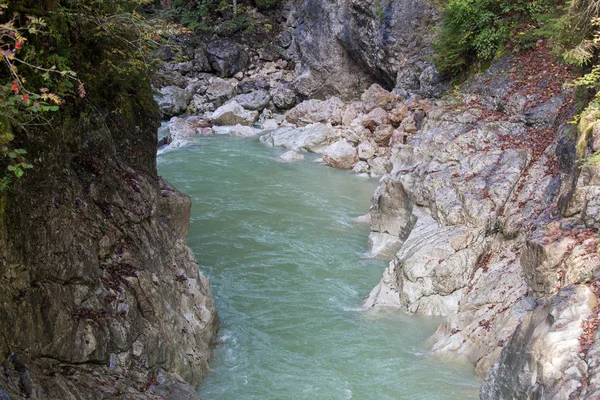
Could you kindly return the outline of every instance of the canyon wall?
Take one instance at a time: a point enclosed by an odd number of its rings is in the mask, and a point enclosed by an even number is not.
[[[147,83],[140,82],[140,91],[128,98],[129,108],[121,114],[104,114],[98,109],[83,107],[75,118],[63,120],[35,142],[35,167],[8,192],[2,194],[0,212],[0,353],[6,358],[0,365],[0,398],[94,399],[120,395],[133,399],[157,398],[197,399],[196,387],[208,370],[209,346],[218,324],[208,280],[199,270],[199,266],[185,240],[189,225],[191,201],[156,175],[156,132],[159,125],[158,112]]]

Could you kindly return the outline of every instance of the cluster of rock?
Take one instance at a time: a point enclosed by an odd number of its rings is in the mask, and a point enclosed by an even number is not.
[[[375,84],[362,94],[361,100],[346,104],[335,96],[325,101],[317,100],[308,100],[301,103],[286,113],[278,129],[268,131],[259,139],[265,144],[276,147],[281,147],[297,151],[306,151],[322,154],[324,163],[336,168],[351,169],[356,172],[373,176],[383,176],[386,172],[386,164],[395,148],[407,141],[418,129],[431,105],[415,96],[407,100]]]
[[[387,166],[388,173],[381,180],[373,199],[370,240],[374,256],[392,259],[379,284],[364,301],[365,307],[397,307],[409,312],[448,317],[432,338],[433,353],[458,355],[471,360],[480,376],[488,376],[482,387],[481,396],[485,399],[544,397],[551,399],[596,398],[598,387],[600,334],[589,326],[598,327],[597,291],[591,283],[600,278],[600,256],[597,243],[600,214],[596,212],[597,192],[600,182],[600,168],[596,166],[577,166],[573,140],[568,139],[567,128],[549,129],[564,111],[566,92],[548,99],[542,98],[530,108],[524,94],[510,85],[507,68],[499,65],[466,86],[463,101],[454,103],[439,102],[429,108],[419,130],[391,152]],[[594,136],[589,138],[588,154],[593,151]]]

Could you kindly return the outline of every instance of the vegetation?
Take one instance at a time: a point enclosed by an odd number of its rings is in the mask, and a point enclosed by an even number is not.
[[[600,67],[599,59],[600,41],[600,0],[447,0],[444,5],[442,27],[434,46],[436,51],[435,62],[439,71],[449,77],[460,79],[468,75],[473,69],[478,70],[495,58],[509,51],[520,50],[534,46],[540,38],[550,42],[559,61],[578,65],[583,76],[570,84],[578,88],[578,93],[585,93],[585,109],[577,118],[580,134],[578,146],[579,153],[582,157],[590,135],[595,126],[600,125]],[[596,162],[600,161],[600,154],[597,154],[587,161]]]
[[[549,12],[555,7],[557,2],[552,0],[449,0],[444,8],[442,28],[434,47],[437,53],[435,60],[439,71],[448,76],[456,76],[462,74],[472,65],[481,66],[503,52],[509,42],[515,43],[517,38],[525,35],[526,31],[537,25],[542,15]]]
[[[231,36],[237,33],[244,32],[251,32],[257,28],[256,24],[253,17],[253,10],[266,11],[273,9],[279,5],[282,0],[256,0],[252,1],[232,0],[175,0],[171,3],[166,5],[167,11],[167,16],[174,19],[188,28],[200,32],[217,33],[223,36]]]
[[[127,100],[122,95],[136,92],[150,67],[144,58],[158,38],[153,27],[142,15],[142,7],[149,5],[149,0],[118,0],[109,2],[101,0],[46,0],[42,2],[30,0],[0,0],[0,54],[2,61],[0,74],[0,191],[6,190],[13,179],[22,177],[25,171],[34,166],[27,158],[27,147],[51,130],[54,123],[69,116],[80,115],[83,107],[118,112]]]

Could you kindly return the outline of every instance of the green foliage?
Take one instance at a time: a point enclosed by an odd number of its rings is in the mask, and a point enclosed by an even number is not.
[[[558,1],[550,0],[449,0],[444,8],[441,31],[434,45],[437,54],[435,58],[436,65],[439,71],[448,76],[458,76],[474,65],[481,65],[491,60],[497,55],[503,51],[509,40],[525,35],[537,22],[540,14],[547,13]]]
[[[216,33],[222,36],[231,36],[240,32],[250,32],[256,30],[256,23],[253,18],[252,10],[255,8],[261,11],[266,11],[279,6],[281,0],[256,0],[252,2],[244,2],[240,0],[235,2],[236,6],[234,9],[234,0],[174,0],[167,15],[179,22],[190,29],[199,32]]]
[[[47,0],[42,2],[31,0],[0,0],[0,55],[3,62],[0,66],[0,191],[7,189],[14,178],[21,178],[27,169],[34,167],[26,160],[27,152],[24,148],[39,134],[48,132],[56,122],[70,114],[78,116],[83,102],[97,110],[122,111],[129,102],[123,95],[137,92],[151,66],[146,62],[145,57],[159,38],[154,27],[146,20],[139,10],[152,2],[148,0]]]

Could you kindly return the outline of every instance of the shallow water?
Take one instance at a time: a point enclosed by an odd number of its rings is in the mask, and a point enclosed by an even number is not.
[[[441,320],[402,314],[396,311],[368,312],[360,310],[361,300],[378,282],[387,263],[365,258],[369,227],[353,223],[354,218],[367,212],[377,182],[316,164],[308,156],[306,161],[292,164],[276,160],[282,151],[265,147],[256,139],[221,137],[198,138],[196,146],[165,152],[158,158],[159,172],[180,190],[193,197],[191,231],[187,240],[210,279],[222,325],[219,335],[221,343],[215,350],[210,372],[199,391],[204,400],[275,399],[476,399],[479,383],[469,365],[432,358],[427,353],[426,339],[434,332]]]

